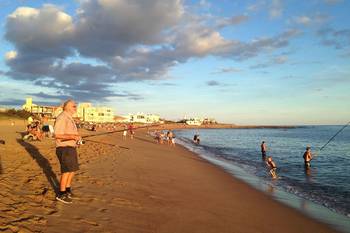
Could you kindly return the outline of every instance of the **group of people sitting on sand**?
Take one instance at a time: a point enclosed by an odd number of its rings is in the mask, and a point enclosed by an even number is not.
[[[45,137],[50,137],[50,139],[53,135],[53,129],[52,125],[49,124],[48,118],[46,115],[42,114],[35,118],[34,115],[30,115],[27,119],[26,133],[23,137],[23,140],[29,140],[36,141],[36,140],[40,141]]]
[[[164,144],[164,140],[168,145],[172,146],[175,146],[175,134],[170,130],[168,130],[165,134],[164,131],[158,131],[158,130],[154,132],[155,138],[156,139],[158,144]]]
[[[265,161],[267,166],[268,166],[270,175],[275,179],[277,176],[276,172],[277,168],[276,164],[273,160],[271,156],[266,157],[267,155],[267,147],[265,141],[262,141],[261,146],[262,159]],[[305,169],[308,170],[311,166],[311,161],[313,158],[313,156],[311,152],[311,147],[307,145],[306,150],[303,155]]]

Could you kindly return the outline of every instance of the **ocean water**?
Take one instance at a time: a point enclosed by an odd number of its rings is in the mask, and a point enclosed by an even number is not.
[[[299,198],[302,202],[301,206],[306,205],[303,200],[322,206],[337,214],[332,216],[333,220],[341,219],[342,230],[349,228],[350,216],[350,126],[345,129],[320,152],[318,148],[322,147],[342,126],[306,126],[288,129],[216,129],[182,130],[175,131],[178,143],[199,154],[210,161],[239,176],[248,182],[254,180],[255,186],[263,184],[264,191],[271,192],[283,192]],[[272,156],[278,168],[277,173],[280,179],[272,180],[267,168],[261,157],[260,146],[262,140],[266,142],[268,149],[267,155]],[[317,156],[312,161],[311,169],[305,170],[302,155],[308,145],[312,147],[312,152],[317,152]],[[200,145],[193,144],[192,140],[194,133],[199,133],[201,141]],[[331,218],[326,214],[325,218]]]

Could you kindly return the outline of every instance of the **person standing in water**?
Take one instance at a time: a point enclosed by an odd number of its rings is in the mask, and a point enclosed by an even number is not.
[[[263,142],[262,140],[261,147],[262,159],[265,160],[266,160],[266,155],[267,147],[264,140]]]
[[[269,156],[266,162],[267,166],[270,168],[269,172],[274,179],[277,178],[276,171],[277,167],[274,161],[273,161],[271,156]]]
[[[307,149],[306,150],[303,155],[304,163],[306,169],[310,168],[311,166],[311,161],[313,158],[311,151],[311,147],[309,146],[305,148]]]

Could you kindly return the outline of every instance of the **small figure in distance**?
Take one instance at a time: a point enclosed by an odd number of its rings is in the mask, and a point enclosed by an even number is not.
[[[261,147],[262,158],[265,162],[266,158],[266,155],[267,147],[264,140],[263,142],[262,140]]]
[[[175,141],[175,137],[174,135],[171,139],[171,144],[170,145],[175,147],[176,142]]]
[[[311,151],[311,147],[309,145],[308,147],[307,145],[306,150],[303,155],[304,162],[305,168],[305,169],[309,169],[311,166],[311,161],[313,158]]]
[[[123,131],[123,138],[122,136],[123,140],[126,140],[127,134],[127,128],[125,127]]]
[[[133,139],[134,135],[134,128],[132,122],[129,126],[130,139]]]
[[[168,145],[172,145],[173,133],[170,129],[167,133],[167,137]]]
[[[200,138],[198,133],[196,133],[193,138],[193,142],[196,144],[199,144],[200,142]]]
[[[277,167],[274,161],[273,161],[271,156],[269,156],[266,162],[267,166],[270,168],[269,172],[271,175],[273,179],[276,179],[277,178],[276,171]]]

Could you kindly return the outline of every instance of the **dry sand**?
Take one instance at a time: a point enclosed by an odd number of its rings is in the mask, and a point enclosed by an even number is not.
[[[56,202],[54,190],[59,178],[59,165],[55,155],[54,141],[46,138],[43,142],[21,142],[19,133],[24,127],[23,122],[19,121],[13,127],[6,121],[0,121],[0,138],[6,140],[6,145],[0,145],[0,232],[164,232],[168,233],[183,232],[196,233],[217,232],[250,233],[248,232],[285,233],[337,232],[325,225],[307,217],[295,210],[278,203],[265,194],[234,178],[222,170],[208,163],[180,146],[172,147],[156,144],[153,139],[142,130],[137,130],[135,139],[123,141],[119,133],[91,138],[91,140],[120,145],[118,147],[90,142],[79,148],[81,170],[77,173],[72,188],[79,198],[69,205]]]

